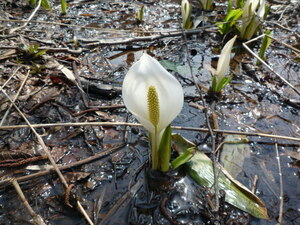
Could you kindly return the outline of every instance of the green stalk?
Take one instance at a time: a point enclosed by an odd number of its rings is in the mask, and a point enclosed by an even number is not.
[[[67,5],[66,0],[61,0],[61,10],[63,15],[65,15],[67,10]]]
[[[155,131],[153,136],[151,133],[151,144],[152,160],[152,168],[153,170],[157,170],[158,168],[158,143],[159,139],[156,125],[155,127]]]
[[[159,169],[164,172],[170,171],[169,170],[170,166],[171,150],[171,134],[172,130],[170,126],[170,124],[164,131],[160,140],[158,153],[159,155]]]

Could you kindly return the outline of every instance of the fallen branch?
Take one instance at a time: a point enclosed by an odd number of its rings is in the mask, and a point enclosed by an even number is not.
[[[25,22],[24,24],[18,27],[10,29],[8,32],[10,34],[14,33],[14,32],[23,28],[27,26],[27,25],[35,15],[39,8],[40,8],[41,4],[41,1],[43,0],[39,0],[36,7],[32,13],[29,17]]]
[[[2,88],[2,93],[6,96],[7,100],[8,98],[12,104],[19,113],[23,118],[30,128],[35,135],[38,141],[42,147],[48,158],[55,170],[64,186],[67,189],[69,185],[56,164],[52,156],[44,142],[40,135],[37,132],[31,125],[31,124],[26,117],[13,101]],[[77,199],[77,205],[80,211],[90,225],[93,225],[93,223],[86,212],[81,205],[81,204]]]
[[[277,158],[278,167],[280,186],[280,194],[279,201],[280,199],[279,212],[278,223],[279,225],[282,224],[283,216],[283,205],[284,201],[283,184],[282,171],[281,166],[280,157],[278,149],[278,144],[276,143],[275,142],[276,160]]]
[[[32,218],[33,218],[34,224],[41,225],[46,225],[41,216],[36,213],[35,212],[29,204],[19,185],[17,180],[16,179],[12,179],[11,182],[20,198],[25,207],[28,211]]]
[[[77,49],[63,48],[44,47],[38,47],[39,52],[41,50],[47,50],[48,54],[50,52],[61,52],[73,54],[80,54],[82,53],[82,49],[81,48]],[[0,49],[18,49],[21,47],[17,46],[0,46]]]
[[[279,78],[290,87],[299,95],[300,95],[300,91],[295,88],[295,87],[279,74],[270,67],[267,63],[251,50],[247,45],[248,44],[252,42],[265,36],[265,34],[261,35],[260,36],[248,41],[244,43],[243,44],[244,48],[251,54],[256,58],[265,66]]]
[[[137,123],[117,122],[79,122],[77,123],[61,123],[39,124],[32,124],[30,125],[34,128],[41,128],[65,126],[75,126],[73,127],[82,126],[101,126],[105,127],[114,126],[133,126],[142,127],[142,125]],[[219,133],[230,134],[234,134],[250,136],[258,136],[271,138],[275,138],[288,140],[300,142],[300,137],[295,137],[278,135],[274,134],[269,134],[258,132],[259,133],[248,132],[229,130],[216,129],[212,129],[213,132]],[[179,130],[186,130],[200,132],[209,132],[209,129],[203,128],[187,127],[175,126],[171,126],[172,129]],[[12,129],[23,128],[29,128],[29,125],[9,125],[7,126],[2,126],[1,125],[0,130]]]
[[[98,159],[105,157],[122,148],[125,145],[120,145],[120,146],[106,150],[95,155],[79,161],[69,164],[62,166],[56,166],[60,169],[58,170],[64,170],[68,169],[82,165],[86,164]],[[28,175],[23,176],[16,178],[14,179],[19,182],[23,182],[39,177],[55,172],[54,168],[52,166],[52,168],[42,171],[38,172]],[[11,184],[11,179],[9,178],[0,181],[0,186],[3,187],[4,187]]]

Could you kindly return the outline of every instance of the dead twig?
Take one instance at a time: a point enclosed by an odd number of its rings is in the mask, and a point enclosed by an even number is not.
[[[203,97],[202,94],[200,87],[197,85],[196,78],[193,72],[191,64],[189,57],[189,51],[187,43],[186,31],[182,31],[185,43],[186,50],[187,56],[187,61],[189,66],[190,74],[197,89],[201,99],[202,99],[204,110],[203,110],[205,114],[207,127],[208,127],[208,131],[211,137],[212,147],[212,157],[213,165],[214,181],[215,199],[215,206],[213,209],[213,211],[218,212],[219,210],[219,189],[217,172],[215,168],[216,168],[217,159],[216,158],[216,152],[215,139],[215,135],[213,131],[210,123],[209,116],[208,106],[207,106]]]
[[[29,204],[19,185],[17,180],[16,179],[12,179],[11,182],[20,198],[25,207],[28,211],[32,218],[33,218],[34,224],[41,225],[46,225],[46,224],[43,220],[41,216],[36,213],[35,212]]]
[[[69,164],[62,166],[58,166],[59,169],[62,170],[70,169],[71,168],[86,164],[98,159],[105,157],[122,148],[125,145],[120,145],[120,146],[106,150],[95,155],[79,161]],[[49,174],[55,171],[53,167],[44,171],[39,172],[32,174],[23,176],[16,178],[15,179],[19,182],[23,182],[39,177]],[[10,180],[12,179],[5,179],[0,181],[0,186],[3,187],[4,187],[10,184]]]
[[[295,88],[295,87],[279,74],[270,67],[267,63],[251,50],[247,45],[248,44],[256,40],[265,36],[265,34],[262,35],[258,37],[248,41],[244,43],[243,44],[244,48],[251,54],[256,58],[265,66],[279,78],[290,87],[299,95],[300,95],[300,91]]]
[[[37,132],[31,125],[31,124],[26,117],[19,108],[12,100],[2,88],[2,93],[8,98],[15,108],[23,118],[30,128],[37,138],[38,141],[42,147],[52,165],[53,166],[61,181],[65,187],[67,189],[69,185],[56,164],[48,149],[40,135]],[[81,205],[81,204],[77,199],[77,205],[80,211],[90,225],[93,225],[93,223],[86,212]]]
[[[279,214],[278,223],[279,225],[282,224],[283,216],[283,205],[284,201],[283,190],[283,184],[282,171],[281,167],[279,151],[278,150],[278,145],[276,141],[275,144],[276,158],[278,165],[278,170],[280,185],[280,195],[279,200],[280,198]]]
[[[28,163],[37,161],[47,159],[47,156],[43,155],[44,156],[39,156],[33,157],[26,159],[18,159],[20,160],[16,159],[0,161],[0,168],[9,167],[16,167],[24,165]]]
[[[16,103],[15,102],[19,96],[21,91],[23,88],[30,74],[30,70],[28,70],[26,75],[19,88],[17,92],[12,101],[13,101],[8,108],[5,113],[0,123],[0,125],[1,127],[4,123],[6,119],[6,118],[10,112],[11,109],[13,105],[12,103]]]
[[[61,123],[39,124],[32,124],[30,125],[34,128],[39,128],[66,126],[76,126],[74,127],[83,126],[101,126],[105,127],[118,126],[131,126],[142,127],[142,124],[135,123],[119,122],[78,122],[76,123]],[[284,135],[269,134],[258,132],[256,133],[252,132],[248,132],[229,130],[216,129],[212,129],[213,133],[234,134],[250,136],[258,136],[270,138],[274,138],[287,140],[300,142],[300,137],[282,136]],[[177,130],[186,130],[198,132],[209,132],[209,129],[205,128],[187,127],[175,126],[171,126],[172,129]],[[8,125],[6,126],[0,126],[0,130],[12,129],[25,128],[29,128],[29,125]]]
[[[19,66],[11,75],[6,81],[0,88],[0,92],[9,82],[16,74],[23,66]]]
[[[11,34],[18,30],[19,30],[27,26],[27,25],[35,15],[39,8],[40,8],[41,4],[41,1],[43,0],[39,0],[36,7],[29,17],[25,22],[24,24],[18,27],[11,29],[10,29],[8,33]]]
[[[74,54],[80,54],[82,53],[82,49],[81,48],[77,49],[63,48],[64,47],[60,48],[46,47],[38,47],[38,50],[47,50],[48,53],[53,52],[51,53],[56,52],[60,52]],[[0,49],[19,49],[19,46],[8,46],[4,45],[6,46],[0,46]]]

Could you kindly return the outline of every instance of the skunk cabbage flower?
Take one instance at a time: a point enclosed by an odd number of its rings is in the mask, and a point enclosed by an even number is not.
[[[212,84],[210,90],[213,93],[220,93],[223,88],[231,81],[231,77],[226,75],[229,69],[230,61],[231,50],[235,41],[237,37],[238,36],[234,36],[231,40],[229,40],[223,48],[220,55],[217,66],[217,70],[216,71],[212,71],[213,74],[212,79]]]
[[[157,60],[146,54],[143,54],[139,61],[133,64],[125,77],[122,88],[122,94],[125,106],[150,133],[151,138],[152,158],[152,168],[157,170],[158,164],[158,150],[162,134],[165,129],[175,118],[181,111],[183,104],[183,90],[180,84],[167,70],[163,68]]]
[[[184,29],[188,29],[192,28],[191,14],[192,12],[192,4],[191,6],[188,0],[182,0],[181,5],[181,13],[183,21],[182,24],[182,28]]]
[[[202,8],[202,9],[206,10],[210,10],[212,8],[212,4],[213,0],[199,0],[200,4]]]
[[[265,0],[247,0],[243,8],[242,22],[241,33],[242,38],[244,38],[248,40],[252,38],[260,24],[265,14]]]
[[[217,66],[216,77],[217,75],[217,80],[220,81],[224,78],[229,69],[230,61],[231,58],[230,57],[232,48],[235,41],[237,37],[236,35],[230,40],[229,40],[223,48],[220,55]]]

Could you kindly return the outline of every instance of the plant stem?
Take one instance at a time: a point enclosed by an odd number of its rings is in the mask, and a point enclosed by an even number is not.
[[[150,135],[152,136],[151,144],[152,156],[152,168],[153,170],[157,170],[158,168],[158,142],[159,138],[158,135],[157,128],[155,125],[155,130],[154,135]]]

